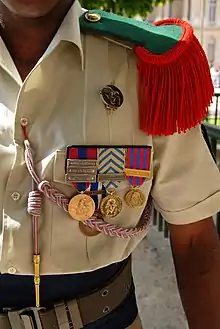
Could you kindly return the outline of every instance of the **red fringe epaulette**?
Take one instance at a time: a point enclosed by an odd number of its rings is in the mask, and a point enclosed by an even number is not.
[[[150,135],[171,135],[175,133],[182,133],[200,124],[208,112],[208,108],[212,100],[214,89],[212,84],[208,62],[204,51],[198,40],[194,34],[190,24],[179,19],[168,19],[157,22],[155,25],[181,25],[183,32],[182,36],[178,43],[170,50],[163,54],[156,55],[151,53],[143,47],[138,46],[134,49],[138,59],[137,65],[139,78],[138,94],[139,98],[139,109],[140,129],[144,132]]]

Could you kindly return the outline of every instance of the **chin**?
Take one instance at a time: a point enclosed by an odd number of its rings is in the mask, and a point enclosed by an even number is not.
[[[24,18],[41,18],[46,16],[49,12],[43,12],[35,10],[31,11],[12,11],[14,15],[15,14],[17,17]]]
[[[22,18],[28,18],[26,19],[31,18],[29,19],[33,18],[31,19],[35,18],[38,19],[36,18],[41,18],[46,16],[48,15],[50,11],[46,12],[40,11],[35,10],[37,11],[31,11],[27,12],[27,11],[23,13],[24,12],[16,13],[15,12],[16,16],[18,16]]]

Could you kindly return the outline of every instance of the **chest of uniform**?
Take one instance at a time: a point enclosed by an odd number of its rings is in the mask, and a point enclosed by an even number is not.
[[[25,201],[31,185],[31,177],[24,163],[24,138],[21,127],[21,121],[28,123],[26,129],[33,156],[34,168],[40,180],[46,180],[50,182],[51,189],[64,196],[68,203],[68,211],[61,211],[59,207],[45,196],[44,218],[46,228],[43,232],[47,240],[50,233],[53,241],[51,247],[52,253],[56,254],[56,260],[63,269],[64,258],[57,256],[56,247],[60,252],[66,245],[73,246],[76,242],[83,246],[75,249],[83,250],[83,266],[84,266],[84,239],[80,231],[85,235],[99,235],[93,241],[101,244],[106,235],[98,234],[100,230],[86,231],[84,222],[91,218],[97,224],[100,219],[102,225],[117,225],[113,228],[132,228],[132,234],[136,236],[145,232],[149,222],[149,207],[145,207],[152,184],[152,138],[141,132],[139,128],[137,93],[136,69],[135,62],[131,61],[126,49],[89,36],[84,42],[84,58],[82,59],[78,49],[71,44],[63,43],[53,52],[39,64],[26,80],[19,93],[15,105],[15,113],[14,138],[17,145],[16,159],[7,184],[7,189],[12,188],[18,190]],[[9,198],[4,210],[12,218],[16,218],[20,223],[26,214],[26,208],[24,202],[19,217],[16,207],[12,207]],[[91,254],[92,267],[97,267],[97,252]],[[138,223],[141,215],[144,223],[139,229],[134,229]],[[105,256],[105,261],[100,258],[101,266],[110,260]],[[117,261],[112,253],[110,262]],[[111,244],[116,240],[111,240],[108,250],[112,250]],[[61,239],[61,228],[65,229]],[[120,259],[128,256],[122,253]],[[123,238],[128,233],[123,231]],[[90,268],[86,265],[83,270]],[[77,265],[80,271],[81,265]]]
[[[64,148],[69,145],[147,145],[151,139],[139,130],[138,107],[136,88],[137,84],[135,62],[133,63],[126,49],[94,37],[87,37],[84,41],[84,59],[80,55],[79,50],[72,45],[66,43],[62,44],[36,67],[24,84],[17,99],[15,126],[15,139],[19,142],[22,138],[19,126],[20,118],[27,118],[29,123],[29,136],[36,146],[37,158],[41,159],[51,151]]]
[[[97,154],[102,154],[98,151],[102,149],[105,154],[109,152],[117,159],[117,149],[127,155],[130,146],[135,148],[134,157],[140,160],[139,151],[145,148],[145,152],[152,145],[151,138],[140,131],[138,113],[136,67],[135,62],[126,49],[103,39],[87,36],[83,40],[83,58],[80,54],[79,49],[68,43],[62,43],[48,56],[40,62],[26,80],[17,95],[17,100],[14,105],[15,120],[14,135],[15,141],[22,145],[23,137],[20,125],[22,118],[28,119],[28,136],[34,147],[36,162],[40,162],[58,150],[67,150],[70,145],[77,146],[96,145]],[[67,168],[64,163],[62,172],[68,175]],[[67,151],[64,158],[68,159]],[[78,148],[81,153],[83,149]]]

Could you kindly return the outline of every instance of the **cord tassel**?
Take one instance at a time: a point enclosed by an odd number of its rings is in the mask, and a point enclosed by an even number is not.
[[[39,222],[39,218],[41,214],[42,203],[41,192],[36,189],[36,185],[39,181],[38,177],[34,170],[32,170],[33,174],[32,181],[32,189],[29,194],[27,212],[31,215],[32,223],[33,247],[33,255],[32,259],[33,263],[34,278],[35,294],[35,303],[37,308],[41,307],[40,306],[40,261],[39,244],[38,229]],[[27,126],[28,122],[27,119],[21,119],[21,127],[23,134],[24,138],[25,156],[25,162],[30,161],[31,166],[35,167],[34,166],[33,158],[32,157],[30,148],[30,144],[28,140],[27,130]]]

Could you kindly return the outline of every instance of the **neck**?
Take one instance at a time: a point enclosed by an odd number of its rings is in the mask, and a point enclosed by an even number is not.
[[[37,18],[24,18],[16,16],[11,12],[0,2],[0,30],[1,36],[23,80],[36,64],[43,54],[52,40],[74,0],[63,0],[58,2],[58,4],[50,13],[43,17]]]

